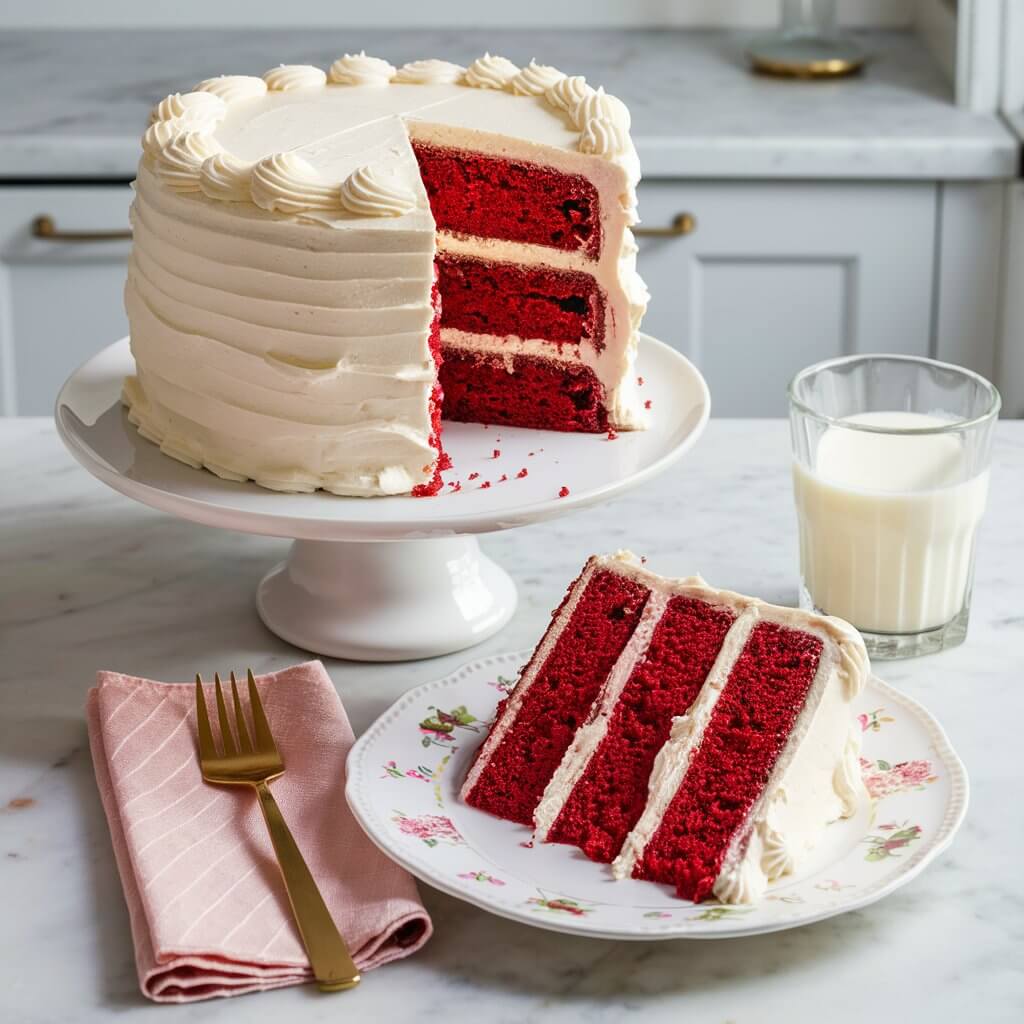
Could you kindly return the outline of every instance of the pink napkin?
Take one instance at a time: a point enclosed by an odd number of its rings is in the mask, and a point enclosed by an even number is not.
[[[251,789],[207,785],[201,778],[197,756],[193,685],[172,685],[101,671],[87,701],[88,730],[97,779],[130,916],[140,984],[145,995],[160,1002],[183,1002],[310,982],[312,973],[291,913],[268,833]],[[312,661],[256,680],[287,771],[271,787],[327,904],[361,971],[413,954],[429,937],[433,928],[410,875],[379,852],[355,821],[344,799],[345,760],[354,738],[345,711],[321,663]],[[211,686],[206,699],[216,719]]]

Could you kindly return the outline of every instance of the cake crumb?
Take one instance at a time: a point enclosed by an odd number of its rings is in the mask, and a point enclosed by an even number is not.
[[[644,377],[642,376],[638,376],[637,379],[637,383],[640,387],[644,386],[645,382]]]
[[[479,489],[487,489],[491,487],[491,483],[488,479],[479,485]]]
[[[469,473],[468,480],[472,481],[477,479],[481,475],[477,472]]]
[[[453,493],[456,492],[461,491],[462,487],[461,481],[456,481],[449,484],[449,486]]]
[[[562,486],[558,493],[558,498],[563,498],[569,496],[570,492],[567,486]]]
[[[617,439],[619,435],[614,429],[609,429],[606,436],[606,440],[611,441]]]
[[[509,478],[508,478],[507,474],[502,474],[498,481],[499,483],[502,482],[507,482]]]
[[[501,450],[497,448],[493,449],[492,457],[497,460],[501,455]]]
[[[528,472],[527,468],[523,467],[516,475],[516,479],[522,479],[528,476]]]
[[[533,457],[535,454],[534,450],[527,453],[529,457]]]
[[[650,400],[646,400],[644,404],[644,408],[649,411],[652,407],[652,401]]]

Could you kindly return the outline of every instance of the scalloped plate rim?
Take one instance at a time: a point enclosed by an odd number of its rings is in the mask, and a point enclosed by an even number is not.
[[[515,665],[515,675],[533,653],[529,650],[488,655],[465,663],[441,678],[418,685],[405,692],[358,737],[347,758],[345,795],[349,808],[368,837],[384,854],[427,885],[497,916],[545,930],[598,939],[636,941],[680,939],[721,939],[747,937],[801,927],[874,904],[913,880],[949,847],[965,818],[970,795],[969,774],[940,723],[921,703],[872,674],[867,686],[909,712],[918,728],[927,733],[937,761],[945,768],[951,786],[940,826],[926,847],[919,848],[911,859],[889,879],[858,895],[850,895],[831,905],[798,911],[786,918],[757,923],[734,920],[697,928],[692,918],[670,924],[634,924],[626,928],[579,927],[573,919],[532,917],[527,909],[508,906],[484,898],[487,890],[470,891],[446,879],[430,862],[408,855],[403,845],[392,838],[360,791],[363,782],[362,763],[365,753],[406,708],[432,693],[460,683],[470,674],[494,667]],[[681,909],[718,906],[714,903],[696,904],[680,900]]]

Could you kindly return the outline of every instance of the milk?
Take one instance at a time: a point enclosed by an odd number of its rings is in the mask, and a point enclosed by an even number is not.
[[[960,437],[952,434],[913,436],[876,434],[830,427],[819,441],[814,471],[794,463],[794,482],[799,524],[802,575],[815,606],[868,632],[912,633],[943,626],[962,610],[969,585],[976,530],[985,508],[988,483],[988,470],[965,481],[966,457]],[[905,412],[871,412],[849,417],[845,422],[898,429],[944,426],[946,421],[927,415]]]

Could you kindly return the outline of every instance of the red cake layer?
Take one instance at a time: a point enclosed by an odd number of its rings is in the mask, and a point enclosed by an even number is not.
[[[571,617],[524,696],[515,721],[494,752],[467,798],[467,803],[506,819],[532,826],[533,811],[580,725],[584,722],[607,675],[637,625],[650,590],[640,584],[605,570],[592,575]],[[499,722],[508,702],[499,711]]]
[[[588,344],[598,351],[604,347],[605,305],[603,293],[592,276],[582,272],[490,261],[441,252],[436,259],[442,298],[442,326],[473,333],[547,340],[554,342]]]
[[[519,355],[505,357],[445,346],[440,378],[444,393],[444,417],[449,420],[486,423],[565,431],[604,433],[610,428],[603,387],[589,367]]]
[[[741,826],[767,782],[774,765],[805,702],[822,652],[822,641],[811,634],[764,621],[755,627],[714,709],[700,745],[679,788],[634,870],[634,876],[676,885],[679,896],[699,902],[710,894],[734,833]]]
[[[731,610],[679,595],[670,601],[656,628],[645,657],[633,671],[616,706],[606,734],[549,833],[549,840],[578,845],[590,859],[611,863],[644,809],[648,794],[648,783],[655,756],[668,738],[673,717],[684,714],[699,693],[735,617]]]
[[[410,494],[415,497],[424,497],[436,494],[442,486],[441,472],[451,466],[450,459],[443,450],[441,439],[441,420],[444,396],[440,380],[436,378],[429,401],[431,428],[428,443],[437,453],[431,479],[426,483],[416,485]],[[434,312],[428,342],[429,350],[435,366],[439,371],[443,361],[440,338],[441,318],[441,298],[435,268],[435,279],[431,291],[431,301]],[[424,467],[427,472],[430,467]]]
[[[413,147],[437,227],[445,231],[548,246],[567,251],[579,251],[596,260],[601,247],[600,204],[596,187],[584,176],[568,174],[537,164],[413,141]]]

